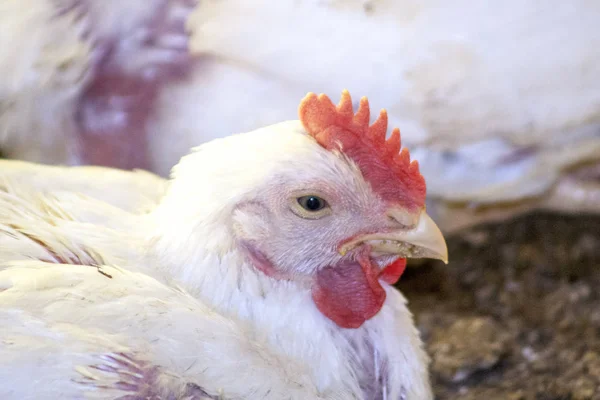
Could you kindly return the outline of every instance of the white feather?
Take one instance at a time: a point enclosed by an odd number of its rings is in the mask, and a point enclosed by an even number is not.
[[[103,275],[94,267],[48,264],[37,261],[4,263],[0,267],[0,323],[3,328],[0,332],[0,357],[4,366],[0,368],[0,397],[4,399],[34,399],[79,398],[104,399],[129,394],[126,390],[120,390],[115,384],[124,377],[120,374],[100,371],[92,367],[107,363],[107,356],[123,353],[139,362],[159,366],[172,383],[162,382],[161,386],[170,387],[175,395],[187,383],[195,383],[213,395],[223,393],[226,398],[271,399],[346,399],[344,392],[319,396],[303,368],[292,359],[272,354],[267,346],[251,336],[244,326],[222,316],[180,290],[168,287],[145,275],[109,266],[102,266]]]

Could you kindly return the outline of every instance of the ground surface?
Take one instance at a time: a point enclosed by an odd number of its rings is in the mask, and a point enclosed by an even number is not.
[[[465,236],[449,239],[450,265],[433,263],[409,270],[398,285],[408,298],[432,358],[432,371],[437,399],[575,400],[600,399],[600,218],[555,216],[538,213],[509,223],[484,227]]]

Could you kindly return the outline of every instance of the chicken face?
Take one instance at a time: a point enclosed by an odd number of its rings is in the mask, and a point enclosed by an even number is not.
[[[310,179],[286,179],[284,172],[275,180],[275,184],[257,192],[261,194],[238,205],[234,213],[234,229],[240,247],[255,268],[269,277],[293,281],[310,289],[317,307],[328,317],[342,327],[357,327],[377,313],[385,301],[385,293],[379,280],[394,284],[405,267],[405,256],[429,256],[446,259],[445,243],[440,232],[423,211],[413,212],[394,204],[389,204],[377,197],[362,179],[343,182],[343,177],[358,177],[350,166],[340,159],[334,161],[346,168],[336,171],[339,179],[325,180],[327,170],[316,164],[312,173],[321,177]]]
[[[287,282],[286,287],[308,294],[321,313],[342,328],[357,328],[378,313],[387,297],[382,285],[395,282],[403,272],[407,257],[431,257],[446,260],[447,251],[443,236],[424,210],[425,186],[415,161],[411,162],[407,150],[400,151],[400,138],[397,129],[386,142],[387,121],[383,112],[373,125],[369,126],[368,104],[364,98],[357,113],[353,113],[350,97],[347,91],[337,109],[326,97],[307,96],[300,106],[300,121],[290,121],[203,144],[174,167],[170,189],[155,213],[160,227],[160,234],[154,250],[165,266],[194,292],[206,294],[218,285],[224,286],[215,296],[221,298],[233,289],[248,291],[249,297],[268,289],[244,288],[245,279],[239,275],[231,280],[224,280],[223,276],[237,276],[222,270],[210,279],[203,276],[212,272],[211,262],[257,273],[260,280]],[[199,288],[211,281],[209,288]]]
[[[310,290],[315,304],[323,314],[343,328],[357,328],[381,309],[386,297],[381,282],[395,283],[403,272],[407,257],[429,257],[447,260],[447,249],[440,231],[424,211],[419,199],[406,195],[406,190],[394,198],[392,189],[382,195],[379,185],[366,177],[374,172],[361,168],[360,161],[349,157],[342,149],[332,151],[311,138],[304,135],[298,137],[306,151],[299,158],[295,152],[285,153],[275,169],[261,180],[263,184],[248,194],[233,210],[233,230],[239,247],[253,266],[262,273],[274,279],[292,281]],[[379,165],[385,174],[385,165]]]

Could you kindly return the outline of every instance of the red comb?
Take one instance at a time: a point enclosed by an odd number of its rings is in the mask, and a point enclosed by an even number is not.
[[[390,138],[386,140],[388,120],[386,111],[382,110],[374,123],[369,127],[370,113],[367,97],[361,98],[358,111],[354,115],[352,102],[349,92],[344,90],[337,108],[326,95],[322,94],[318,96],[310,92],[302,101],[299,107],[299,118],[307,132],[323,147],[329,150],[338,150],[354,161],[358,166],[366,180],[370,183],[374,191],[387,201],[398,203],[412,209],[420,208],[424,205],[426,189],[424,178],[420,173],[417,160],[410,161],[409,151],[405,148],[400,151],[401,145],[399,128],[393,130]]]

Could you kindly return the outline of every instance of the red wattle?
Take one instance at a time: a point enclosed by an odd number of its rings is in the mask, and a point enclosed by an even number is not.
[[[400,258],[394,262],[384,267],[379,276],[380,279],[389,284],[395,284],[400,278],[406,269],[407,261],[406,259]]]
[[[350,261],[333,266],[327,267],[319,271],[312,288],[312,297],[317,307],[324,315],[343,328],[358,328],[366,321],[377,314],[385,302],[386,294],[378,279],[378,270],[371,262],[369,258],[370,249],[365,248],[358,257],[358,261]]]

